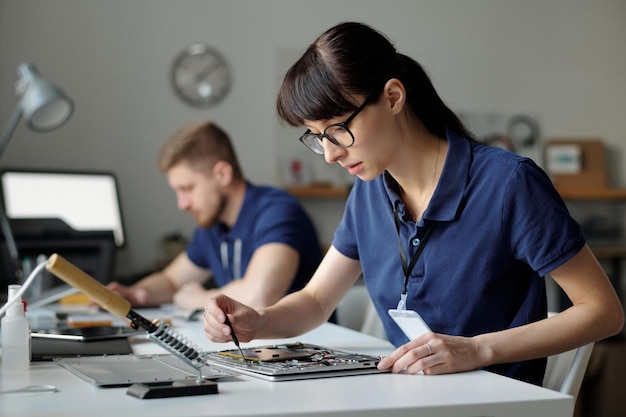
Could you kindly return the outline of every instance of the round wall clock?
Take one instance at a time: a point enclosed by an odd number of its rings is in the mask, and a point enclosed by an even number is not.
[[[187,46],[174,59],[171,70],[171,81],[176,94],[185,102],[196,107],[206,107],[214,105],[222,101],[228,93],[232,85],[233,77],[231,67],[223,55],[217,50],[205,44],[198,43]]]
[[[539,135],[539,128],[536,121],[532,118],[526,115],[517,115],[510,118],[507,127],[507,131],[508,135],[516,145],[523,147],[530,147],[535,145]]]

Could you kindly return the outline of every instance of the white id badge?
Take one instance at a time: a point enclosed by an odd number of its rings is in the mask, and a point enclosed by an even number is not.
[[[426,333],[432,332],[430,328],[417,312],[410,310],[403,310],[391,309],[387,312],[408,338],[412,340]]]

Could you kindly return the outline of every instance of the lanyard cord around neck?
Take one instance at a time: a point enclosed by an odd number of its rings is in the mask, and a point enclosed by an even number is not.
[[[220,247],[220,252],[221,258],[222,268],[226,274],[230,276],[231,280],[242,278],[241,269],[241,261],[242,243],[241,239],[234,239],[233,248],[233,262],[232,269],[229,262],[228,245],[228,241],[225,240],[221,242]]]
[[[400,254],[401,264],[404,274],[403,289],[401,295],[401,300],[398,306],[399,311],[406,308],[407,289],[408,281],[410,275],[424,248],[431,234],[435,222],[431,222],[428,226],[426,231],[420,242],[420,244],[416,251],[411,258],[410,263],[407,264],[407,258],[403,248],[402,241],[400,235],[400,221],[398,211],[398,201],[394,210],[394,218],[396,227],[399,251]]]

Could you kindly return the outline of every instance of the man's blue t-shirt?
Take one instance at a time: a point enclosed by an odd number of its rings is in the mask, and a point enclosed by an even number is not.
[[[222,287],[234,280],[242,277],[254,252],[263,245],[270,243],[283,243],[293,248],[299,253],[300,259],[299,267],[289,292],[295,291],[304,287],[316,269],[322,257],[322,252],[314,226],[302,207],[296,199],[285,191],[273,187],[257,186],[247,182],[244,201],[238,217],[232,228],[228,229],[221,223],[210,228],[196,228],[187,250],[188,257],[197,266],[211,270],[216,286]]]
[[[561,265],[581,250],[585,243],[581,227],[571,218],[563,201],[544,172],[529,159],[501,149],[473,143],[450,132],[447,137],[449,148],[442,174],[430,203],[419,223],[404,217],[405,207],[400,198],[398,185],[388,172],[369,182],[357,180],[347,202],[343,218],[334,236],[333,246],[346,256],[360,261],[365,283],[382,320],[389,339],[396,347],[406,343],[408,339],[388,315],[387,310],[396,308],[402,291],[404,278],[393,211],[398,203],[400,238],[408,260],[418,247],[428,225],[434,223],[432,233],[410,275],[407,288],[408,297],[407,308],[418,312],[434,332],[451,335],[471,336],[520,326],[546,317],[547,309],[544,275]],[[545,368],[545,359],[490,366],[486,369],[522,380],[541,385]]]

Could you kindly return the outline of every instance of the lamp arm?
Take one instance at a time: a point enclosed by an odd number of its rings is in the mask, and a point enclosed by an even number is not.
[[[16,243],[12,232],[10,226],[9,221],[4,211],[4,207],[0,207],[0,224],[5,240],[6,244],[9,254],[11,265],[14,276],[11,278],[18,280],[17,283],[21,279],[22,271],[18,252]]]
[[[22,109],[19,102],[14,111],[4,132],[2,138],[0,142],[0,160],[4,152],[22,116]]]
[[[12,270],[14,273],[13,279],[21,280],[21,274],[22,272],[16,243],[7,217],[5,211],[4,204],[0,204],[0,225],[6,244],[9,254]],[[20,104],[18,103],[3,134],[0,144],[0,160],[22,116],[22,109]]]

